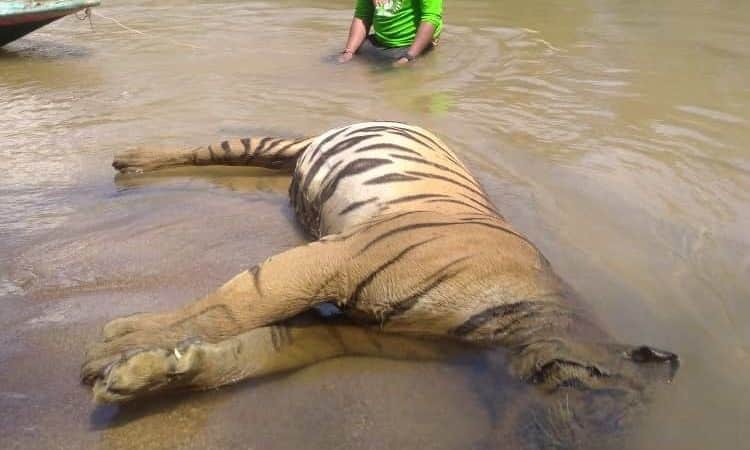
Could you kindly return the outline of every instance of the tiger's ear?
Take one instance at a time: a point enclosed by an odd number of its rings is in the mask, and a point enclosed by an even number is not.
[[[659,376],[659,378],[666,378],[666,382],[670,383],[673,379],[679,367],[680,363],[679,356],[674,353],[644,345],[644,346],[631,347],[624,352],[624,358],[632,361],[645,369],[653,369],[648,372],[662,372],[662,368],[668,369],[666,375]]]

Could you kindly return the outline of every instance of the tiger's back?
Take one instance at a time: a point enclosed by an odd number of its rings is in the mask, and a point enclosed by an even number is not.
[[[446,145],[430,132],[421,128],[393,122],[366,122],[331,130],[314,139],[298,160],[290,189],[290,198],[299,220],[311,235],[318,237],[341,232],[380,216],[407,211],[432,211],[447,215],[463,214],[501,219],[477,181]]]

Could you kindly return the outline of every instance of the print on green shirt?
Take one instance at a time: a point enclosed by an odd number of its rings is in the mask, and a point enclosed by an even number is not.
[[[388,0],[376,9],[372,0],[356,0],[355,16],[372,25],[374,34],[378,42],[387,47],[403,47],[411,45],[415,38],[418,27],[423,22],[431,22],[435,27],[434,38],[437,38],[442,30],[442,0]]]
[[[375,7],[375,15],[378,16],[391,17],[400,10],[403,5],[402,0],[387,0],[387,1]]]

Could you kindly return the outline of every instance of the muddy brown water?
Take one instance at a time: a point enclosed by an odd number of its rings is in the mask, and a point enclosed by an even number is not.
[[[441,135],[474,171],[504,215],[542,248],[559,272],[590,302],[622,341],[653,344],[679,352],[684,362],[675,383],[662,389],[627,445],[634,449],[745,448],[750,440],[750,156],[750,3],[742,1],[621,2],[613,0],[492,1],[446,1],[446,28],[440,49],[407,70],[394,71],[357,60],[343,67],[332,63],[332,57],[342,46],[351,12],[348,1],[108,2],[96,11],[148,34],[133,34],[98,16],[92,26],[69,17],[0,50],[0,448],[340,448],[475,448],[492,425],[474,374],[454,365],[350,358],[332,361],[288,375],[213,392],[161,400],[135,408],[95,408],[76,378],[84,347],[108,318],[137,311],[168,309],[202,295],[248,265],[304,241],[292,219],[285,194],[288,179],[271,173],[236,170],[180,171],[167,175],[115,180],[109,165],[113,151],[141,144],[190,145],[250,134],[300,135],[356,121],[391,119],[423,125]]]

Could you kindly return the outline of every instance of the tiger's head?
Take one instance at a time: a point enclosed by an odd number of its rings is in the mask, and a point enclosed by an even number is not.
[[[656,387],[671,383],[679,367],[679,359],[677,354],[647,346],[629,346],[617,344],[595,344],[567,343],[560,340],[553,349],[548,348],[526,349],[526,380],[542,389],[538,400],[523,411],[517,431],[521,433],[521,440],[527,443],[529,448],[579,449],[584,448],[601,449],[622,447],[624,439],[636,420],[643,415]]]

